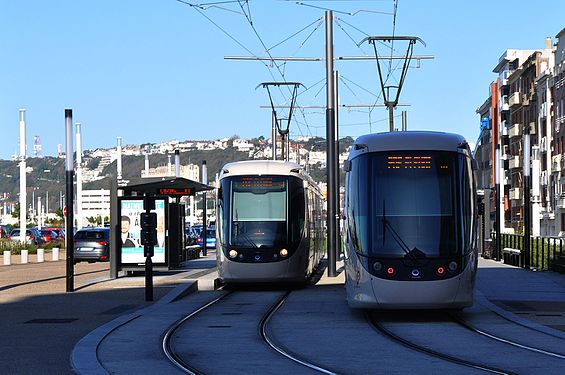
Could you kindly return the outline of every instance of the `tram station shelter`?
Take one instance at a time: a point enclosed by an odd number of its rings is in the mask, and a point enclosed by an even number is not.
[[[149,196],[155,199],[155,209],[151,211],[157,213],[157,243],[154,248],[154,255],[152,259],[155,270],[169,270],[178,268],[181,262],[186,257],[185,234],[185,213],[184,204],[179,203],[182,196],[193,196],[197,193],[215,189],[213,187],[180,177],[150,178],[123,180],[113,184],[111,191],[110,250],[110,278],[118,278],[118,271],[143,271],[145,264],[144,248],[141,241],[140,213],[145,212],[144,203],[144,197]]]

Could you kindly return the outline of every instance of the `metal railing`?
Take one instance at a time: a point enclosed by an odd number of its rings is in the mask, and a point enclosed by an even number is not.
[[[538,237],[530,236],[529,262],[530,268],[541,270],[546,270],[555,271],[559,262],[559,258],[564,256],[564,239],[556,237]],[[518,234],[501,234],[501,243],[500,247],[502,254],[498,254],[498,258],[507,260],[515,265],[526,268],[526,253],[524,250],[524,235]],[[504,249],[509,249],[508,256],[504,256]],[[514,258],[511,256],[512,250],[519,250],[519,253],[514,252]],[[492,236],[494,245],[496,242],[495,235],[493,232]]]

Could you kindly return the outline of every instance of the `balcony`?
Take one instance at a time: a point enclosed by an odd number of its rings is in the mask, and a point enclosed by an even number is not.
[[[513,169],[520,168],[522,165],[522,158],[519,156],[514,156],[509,158],[509,169]]]
[[[547,137],[545,136],[541,138],[539,146],[540,148],[540,152],[542,153],[546,153],[547,151]]]
[[[540,178],[540,182],[541,186],[547,186],[548,184],[548,176],[547,171],[542,171],[541,174]]]
[[[509,194],[509,198],[512,200],[520,200],[521,198],[521,189],[519,188],[511,188]]]
[[[517,105],[521,105],[522,97],[520,93],[519,92],[515,92],[510,96],[509,101],[509,106],[512,107]]]
[[[508,77],[510,76],[511,72],[510,70],[505,70],[499,74],[501,80],[500,83],[501,87],[509,85],[508,84]]]
[[[510,138],[517,137],[521,136],[522,134],[521,124],[517,123],[515,124],[513,124],[508,130],[508,134]]]
[[[564,195],[563,193],[559,195],[557,201],[557,208],[564,209],[565,209],[565,193]]]
[[[501,111],[509,111],[509,104],[508,97],[507,95],[503,95],[500,101],[500,105]]]
[[[552,172],[557,172],[561,171],[561,167],[562,155],[554,155],[556,156],[552,156]]]

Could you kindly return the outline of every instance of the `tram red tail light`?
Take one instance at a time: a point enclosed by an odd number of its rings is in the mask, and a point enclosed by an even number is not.
[[[436,273],[439,276],[443,276],[445,275],[445,271],[446,271],[444,267],[442,266],[441,266],[437,268]]]
[[[392,277],[396,274],[396,270],[392,267],[388,267],[386,271],[388,277]]]

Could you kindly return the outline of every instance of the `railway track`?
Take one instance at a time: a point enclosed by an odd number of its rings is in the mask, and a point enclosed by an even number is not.
[[[183,355],[179,349],[175,347],[175,337],[186,323],[204,313],[212,307],[219,307],[220,304],[227,303],[227,299],[236,299],[241,292],[237,291],[226,291],[225,293],[175,322],[165,333],[162,339],[162,349],[165,355],[172,364],[184,373],[197,375],[206,374],[205,370],[187,360]],[[287,350],[282,346],[278,344],[269,329],[269,323],[283,305],[291,293],[291,291],[285,291],[277,298],[275,302],[269,305],[258,321],[257,325],[259,334],[261,339],[267,347],[282,357],[296,364],[319,373],[328,374],[336,374],[336,373],[297,355]],[[225,312],[223,315],[238,314]],[[237,345],[237,343],[230,342],[230,345]],[[261,300],[259,294],[256,300]],[[240,303],[241,306],[247,303]],[[231,326],[223,326],[227,328]]]
[[[533,366],[537,363],[543,363],[554,362],[553,368],[557,369],[563,366],[565,358],[563,354],[531,344],[501,336],[476,327],[457,314],[453,313],[442,313],[438,314],[417,312],[412,318],[405,314],[396,320],[388,321],[386,313],[366,312],[366,318],[375,330],[392,340],[406,347],[440,359],[493,374],[514,374],[532,371],[528,366]],[[479,356],[471,354],[479,347],[486,348],[485,352],[499,354],[488,356]],[[454,336],[447,336],[446,332],[459,336],[459,340],[467,344],[466,351],[457,346],[457,340],[452,340]],[[449,347],[446,341],[454,341],[453,347]],[[433,324],[438,322],[442,323],[435,329]]]

